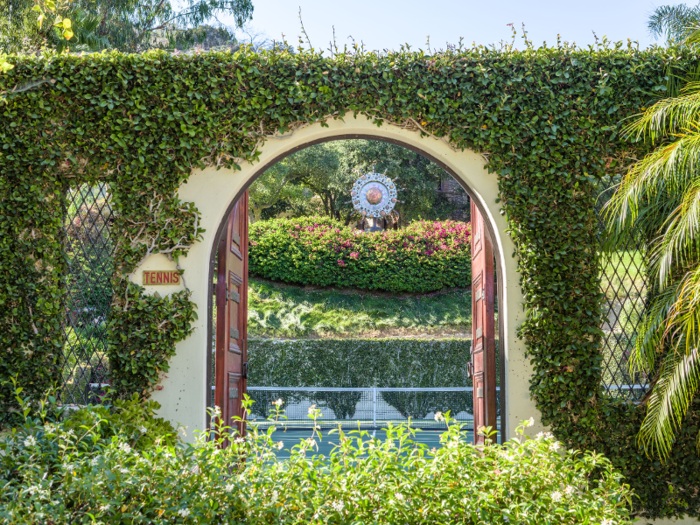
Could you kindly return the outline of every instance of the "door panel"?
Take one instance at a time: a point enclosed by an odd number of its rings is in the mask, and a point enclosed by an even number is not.
[[[478,428],[491,426],[495,431],[497,425],[496,410],[496,366],[495,362],[494,281],[494,262],[492,245],[488,234],[485,230],[483,218],[472,199],[471,204],[471,223],[472,231],[471,242],[472,264],[472,344],[471,369],[473,384],[474,428],[474,444],[484,445],[484,436],[478,435]]]
[[[217,310],[216,341],[215,404],[221,409],[223,424],[235,428],[242,434],[245,430],[242,423],[233,424],[232,418],[237,416],[243,419],[245,416],[241,401],[246,390],[247,354],[247,299],[248,269],[248,191],[237,202],[229,218],[226,230],[219,243],[216,297]]]

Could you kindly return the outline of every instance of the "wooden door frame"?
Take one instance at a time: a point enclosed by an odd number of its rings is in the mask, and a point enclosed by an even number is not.
[[[368,134],[340,134],[309,141],[288,150],[256,168],[254,173],[233,198],[220,221],[216,233],[217,242],[213,243],[209,260],[208,283],[212,283],[207,302],[207,364],[206,399],[209,404],[212,397],[212,353],[214,320],[213,319],[213,305],[215,298],[214,271],[219,243],[218,241],[225,232],[228,218],[239,199],[265,171],[293,153],[317,144],[342,140],[359,139],[385,142],[400,146],[420,154],[439,166],[456,180],[475,204],[484,219],[485,229],[490,238],[496,265],[496,295],[499,309],[498,322],[498,340],[501,418],[500,416],[500,435],[502,439],[508,436],[507,421],[505,377],[505,343],[499,339],[505,335],[505,316],[503,310],[508,307],[503,300],[505,288],[501,249],[497,241],[498,237],[486,209],[475,195],[475,193],[450,167],[439,159],[417,147],[399,140]],[[206,425],[210,426],[208,411]],[[207,409],[212,407],[207,404]]]

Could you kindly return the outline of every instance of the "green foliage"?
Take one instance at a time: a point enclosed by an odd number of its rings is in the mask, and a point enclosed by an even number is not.
[[[232,168],[259,159],[260,145],[276,133],[287,134],[306,125],[359,114],[373,118],[377,125],[394,124],[484,155],[490,175],[498,178],[500,200],[514,244],[518,265],[525,320],[520,329],[532,364],[531,393],[544,421],[568,447],[604,453],[636,490],[635,514],[650,518],[700,514],[700,477],[694,443],[700,418],[699,401],[694,398],[667,462],[649,461],[633,441],[644,416],[642,408],[605,397],[602,392],[598,233],[595,212],[596,182],[609,172],[624,173],[629,158],[642,158],[650,145],[622,141],[618,123],[641,110],[666,90],[669,69],[688,69],[699,62],[692,49],[640,50],[620,44],[579,49],[563,45],[534,49],[528,41],[521,49],[456,48],[430,54],[402,50],[377,54],[351,49],[326,58],[315,50],[291,53],[286,47],[263,53],[244,48],[240,52],[177,56],[169,53],[15,56],[6,59],[16,67],[0,76],[0,91],[10,93],[0,109],[0,341],[2,374],[18,374],[28,391],[42,392],[57,378],[56,353],[62,339],[61,239],[62,204],[58,198],[68,181],[76,185],[102,179],[112,183],[117,221],[117,278],[121,283],[147,253],[167,252],[177,259],[197,240],[198,210],[177,200],[177,191],[193,169],[212,165]],[[180,312],[185,318],[194,306],[183,300]],[[120,324],[118,310],[110,322]]]
[[[343,140],[314,145],[292,154],[265,171],[250,188],[251,215],[255,222],[266,215],[262,211],[275,207],[294,216],[306,216],[319,214],[334,218],[347,225],[362,218],[348,199],[350,189],[359,176],[373,170],[388,174],[402,191],[400,200],[395,207],[401,226],[414,220],[429,219],[436,220],[450,218],[460,205],[451,203],[445,194],[438,191],[442,179],[451,177],[442,168],[419,154],[404,147],[380,141],[362,140]]]
[[[273,340],[250,339],[248,343],[249,386],[301,387],[454,387],[473,386],[467,375],[467,364],[470,359],[470,339],[452,339],[430,340],[388,338],[384,339],[345,339]],[[422,419],[430,412],[451,410],[453,414],[465,410],[471,413],[473,409],[471,393],[402,393],[380,392],[385,401],[407,417]],[[362,393],[352,392],[324,392],[314,394],[314,400],[332,409],[339,419],[351,418]],[[269,414],[270,402],[279,397],[286,402],[301,400],[301,394],[290,392],[250,391],[251,398],[257,401],[251,408],[256,415],[266,418]]]
[[[0,500],[0,512],[6,512],[8,501],[18,495],[17,490],[38,484],[43,489],[56,489],[65,474],[70,476],[73,468],[72,461],[93,461],[112,442],[119,442],[123,448],[146,451],[155,446],[174,446],[179,443],[178,431],[169,422],[155,416],[155,411],[161,407],[154,401],[143,402],[135,394],[131,400],[116,401],[113,405],[106,404],[73,409],[58,404],[53,396],[48,395],[36,403],[30,396],[23,396],[23,388],[15,387],[13,394],[19,408],[21,423],[12,428],[0,438]]]
[[[616,247],[638,238],[647,239],[649,276],[656,293],[651,300],[641,323],[635,349],[630,358],[630,371],[653,377],[654,387],[647,404],[648,410],[639,433],[639,441],[648,454],[666,458],[674,444],[678,429],[685,424],[685,415],[700,390],[700,356],[698,352],[700,341],[700,306],[697,301],[700,296],[700,180],[696,167],[700,152],[696,123],[699,115],[697,105],[700,100],[700,89],[698,83],[690,83],[682,91],[680,96],[659,101],[626,127],[625,135],[634,139],[644,139],[658,146],[656,150],[632,166],[608,204],[609,246]],[[700,431],[695,442],[700,452]]]
[[[97,2],[90,0],[6,0],[0,4],[0,52],[19,53],[31,53],[47,49],[76,52],[118,49],[123,51],[138,52],[154,48],[189,48],[198,43],[214,41],[228,43],[235,42],[235,36],[228,28],[204,25],[207,21],[211,21],[222,15],[233,15],[236,27],[240,27],[252,17],[253,7],[251,0],[190,0],[174,4],[167,0],[104,0]]]
[[[108,329],[108,356],[110,367],[110,383],[119,397],[130,397],[134,392],[145,397],[155,388],[161,377],[169,368],[169,359],[175,354],[175,343],[192,334],[192,323],[197,317],[189,299],[190,291],[177,292],[163,298],[158,295],[144,295],[142,287],[132,283],[127,284],[120,282],[116,291]]]
[[[254,223],[250,228],[249,273],[282,282],[397,292],[427,292],[469,284],[471,280],[470,224],[451,221],[430,223],[416,222],[403,229],[378,232],[368,232],[346,227],[336,221],[318,217],[305,217],[297,219],[280,219]]]
[[[311,290],[295,286],[273,283],[251,278],[249,282],[248,299],[248,334],[253,337],[286,338],[329,336],[396,336],[428,334],[432,336],[463,335],[471,331],[471,292],[467,289],[455,289],[431,294],[402,296],[383,294],[360,293],[355,290],[337,290],[333,289]]]
[[[357,524],[481,523],[541,525],[554,519],[561,524],[600,523],[631,524],[629,513],[631,491],[607,459],[596,453],[567,450],[548,433],[531,440],[523,435],[526,423],[517,429],[517,437],[504,444],[478,448],[465,442],[465,430],[448,417],[440,448],[430,450],[416,439],[416,430],[404,425],[388,428],[385,441],[371,437],[367,432],[334,430],[329,437],[336,445],[327,457],[314,454],[320,434],[315,431],[312,439],[289,445],[291,457],[281,461],[274,453],[286,445],[272,440],[274,425],[264,432],[251,423],[246,440],[216,426],[209,441],[203,433],[194,445],[173,446],[165,439],[156,439],[147,449],[132,445],[128,433],[102,437],[97,429],[106,425],[97,409],[86,409],[79,419],[81,432],[75,432],[74,417],[54,423],[28,417],[25,425],[0,442],[0,519],[12,523],[136,523]],[[226,438],[232,439],[230,447],[220,449]],[[310,416],[317,424],[319,413],[312,410]],[[279,408],[271,419],[280,417]]]

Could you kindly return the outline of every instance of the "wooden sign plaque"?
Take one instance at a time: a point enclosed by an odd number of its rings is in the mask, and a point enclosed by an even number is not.
[[[143,285],[178,285],[181,281],[179,271],[143,271]]]

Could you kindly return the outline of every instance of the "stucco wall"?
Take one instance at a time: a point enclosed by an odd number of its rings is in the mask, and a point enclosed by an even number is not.
[[[192,336],[178,344],[177,353],[171,360],[170,370],[153,398],[162,405],[161,416],[188,427],[187,439],[193,440],[195,431],[205,429],[207,396],[207,345],[207,310],[212,278],[209,274],[209,262],[218,229],[230,205],[266,163],[299,147],[320,139],[350,135],[372,136],[401,142],[420,150],[442,163],[467,184],[476,199],[480,201],[486,217],[496,234],[503,284],[500,313],[503,317],[503,332],[498,339],[504,342],[507,432],[512,433],[519,422],[533,416],[537,422],[530,430],[533,434],[541,430],[538,414],[529,396],[528,385],[531,369],[524,357],[524,344],[516,338],[515,331],[523,317],[522,301],[512,242],[504,232],[506,225],[496,200],[498,194],[496,175],[486,172],[484,158],[470,151],[454,151],[442,141],[390,126],[378,127],[364,117],[346,117],[345,121],[329,121],[327,127],[316,124],[297,131],[290,136],[270,139],[263,146],[259,164],[243,164],[240,171],[212,168],[195,171],[179,192],[181,199],[194,202],[201,212],[200,223],[206,230],[202,242],[196,244],[180,262],[187,287],[192,290],[199,317]],[[163,256],[153,256],[134,272],[132,279],[140,284],[143,270],[172,269],[174,265]],[[181,286],[147,287],[149,294],[157,290],[161,295],[181,289]]]

